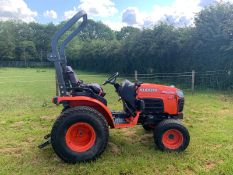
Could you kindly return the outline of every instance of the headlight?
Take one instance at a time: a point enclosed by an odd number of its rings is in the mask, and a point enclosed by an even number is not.
[[[184,98],[184,94],[182,90],[177,90],[177,96],[181,98]]]

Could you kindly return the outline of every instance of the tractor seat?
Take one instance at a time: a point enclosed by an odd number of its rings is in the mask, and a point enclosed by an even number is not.
[[[105,92],[104,94],[103,90],[99,84],[95,83],[87,84],[81,82],[83,81],[79,81],[76,76],[71,66],[66,66],[66,73],[70,82],[71,82],[72,87],[76,88],[77,86],[85,88],[87,88],[91,89],[94,93],[103,97],[105,96]]]
[[[85,85],[90,88],[93,92],[101,96],[105,96],[105,92],[104,94],[103,90],[99,84],[95,83],[93,83]]]
[[[79,82],[79,81],[76,76],[71,66],[66,66],[66,75],[67,75],[69,80],[71,83],[72,87],[76,87],[76,86]]]

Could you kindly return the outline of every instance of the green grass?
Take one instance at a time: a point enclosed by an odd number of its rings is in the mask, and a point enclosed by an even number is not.
[[[91,163],[71,165],[63,163],[55,154],[50,146],[44,150],[40,150],[36,147],[41,143],[43,136],[49,132],[53,123],[62,108],[55,106],[50,102],[55,93],[54,77],[54,73],[53,69],[28,69],[0,68],[0,95],[1,99],[0,104],[0,174],[71,174],[118,174],[122,175],[141,174],[233,174],[233,97],[223,93],[205,92],[199,92],[194,95],[186,94],[185,115],[184,122],[190,131],[191,139],[190,145],[186,151],[180,154],[174,153],[165,153],[160,151],[154,146],[153,141],[152,134],[144,131],[140,125],[132,129],[110,130],[110,140],[107,149],[101,157],[96,161]],[[121,104],[117,101],[117,97],[112,86],[106,86],[104,90],[108,93],[106,97],[110,108],[117,110],[121,110]],[[87,82],[96,82],[101,83],[106,77],[105,75],[91,76],[81,76],[86,72],[80,72],[80,78]]]

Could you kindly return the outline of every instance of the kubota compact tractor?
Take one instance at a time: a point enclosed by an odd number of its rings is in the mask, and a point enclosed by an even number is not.
[[[125,80],[120,84],[115,81],[120,74],[115,73],[106,80],[103,85],[109,84],[113,85],[123,104],[123,111],[119,112],[113,112],[108,108],[106,99],[104,98],[105,94],[101,86],[95,83],[91,84],[86,84],[82,81],[77,79],[74,72],[71,67],[67,65],[64,49],[67,44],[87,25],[87,15],[84,11],[80,11],[61,28],[54,36],[52,40],[52,53],[49,57],[50,61],[54,62],[60,92],[60,96],[53,98],[53,103],[57,104],[62,104],[64,108],[60,115],[57,119],[52,128],[51,134],[45,136],[46,141],[38,147],[42,148],[51,143],[54,150],[59,157],[66,162],[70,163],[74,163],[82,161],[94,160],[103,153],[107,146],[109,134],[109,128],[131,128],[140,124],[147,130],[153,130],[155,143],[160,150],[180,152],[187,148],[190,139],[188,130],[182,125],[180,121],[183,117],[182,111],[184,104],[184,96],[182,91],[174,87],[155,84],[132,82]],[[80,18],[84,19],[78,28],[66,38],[60,46],[60,50],[58,52],[58,41],[64,33],[74,25]]]

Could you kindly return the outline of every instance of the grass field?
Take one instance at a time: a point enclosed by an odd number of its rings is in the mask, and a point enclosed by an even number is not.
[[[0,68],[0,94],[1,98],[0,105],[0,175],[13,174],[94,174],[96,175],[111,174],[127,175],[136,174],[209,174],[224,175],[233,174],[233,96],[221,93],[207,92],[199,92],[194,95],[186,94],[185,117],[184,122],[190,131],[191,139],[190,145],[186,151],[180,154],[160,152],[153,144],[152,134],[144,131],[140,125],[132,129],[110,130],[110,140],[107,149],[103,155],[95,162],[72,165],[63,163],[55,154],[50,146],[43,150],[38,150],[37,145],[41,143],[43,136],[49,132],[53,123],[62,108],[55,106],[50,102],[55,93],[54,73],[53,69],[28,69]],[[104,90],[108,93],[106,97],[110,108],[117,110],[121,110],[121,104],[117,101],[117,97],[112,86],[106,86]],[[81,72],[80,78],[87,82],[96,82],[101,83],[107,77],[103,75],[91,76],[81,76],[86,73]]]

